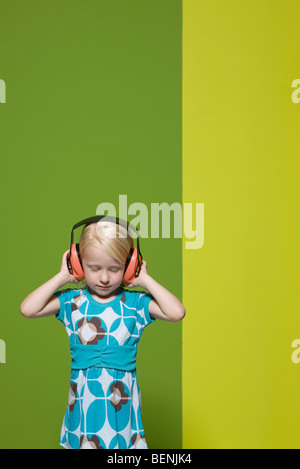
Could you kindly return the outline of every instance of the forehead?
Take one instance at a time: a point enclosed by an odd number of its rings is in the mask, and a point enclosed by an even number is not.
[[[83,258],[86,263],[91,263],[94,265],[119,265],[119,262],[110,255],[105,249],[102,245],[97,246],[89,245],[84,249]]]

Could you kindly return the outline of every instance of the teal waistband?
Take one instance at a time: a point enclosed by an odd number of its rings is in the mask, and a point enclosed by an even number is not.
[[[136,367],[136,361],[137,349],[135,346],[117,345],[94,345],[72,344],[71,343],[70,348],[72,362],[71,363],[71,369],[84,369],[92,367],[98,367],[111,368],[126,371],[133,371]]]

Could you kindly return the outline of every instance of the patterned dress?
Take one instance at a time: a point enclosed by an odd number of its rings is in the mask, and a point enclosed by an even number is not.
[[[64,324],[69,337],[72,362],[68,404],[61,429],[60,445],[69,449],[147,449],[147,445],[141,415],[141,396],[136,374],[135,362],[137,347],[144,328],[155,320],[150,316],[148,307],[153,296],[148,293],[126,290],[122,288],[116,298],[106,303],[100,303],[93,298],[87,288],[69,288],[55,292],[60,301],[60,311],[55,317]]]

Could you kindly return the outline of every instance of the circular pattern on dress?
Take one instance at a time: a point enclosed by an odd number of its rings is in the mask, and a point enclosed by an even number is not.
[[[72,369],[69,391],[68,404],[62,426],[60,444],[66,448],[75,449],[112,449],[147,448],[141,414],[140,392],[136,377],[136,370],[128,371],[100,367],[96,365],[82,370]],[[90,344],[93,351],[96,344],[107,347],[128,345],[136,348],[144,328],[149,322],[149,317],[145,313],[145,309],[151,298],[139,292],[128,291],[124,290],[119,301],[114,301],[106,305],[97,305],[97,301],[91,301],[81,289],[67,289],[61,293],[60,303],[66,308],[60,311],[58,319],[65,325],[71,344],[82,344],[88,352]]]

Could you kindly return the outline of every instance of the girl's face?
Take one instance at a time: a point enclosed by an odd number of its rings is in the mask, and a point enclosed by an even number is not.
[[[98,247],[89,244],[84,251],[82,261],[85,279],[88,286],[97,294],[102,297],[105,297],[109,295],[121,285],[123,278],[124,268],[125,266],[121,265],[118,261],[109,255],[100,243]]]

